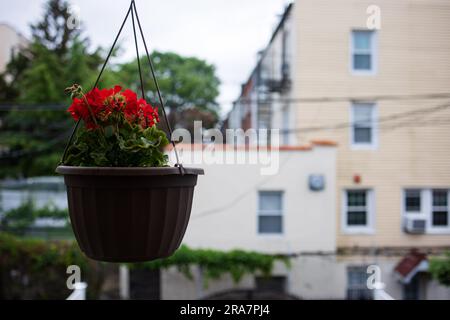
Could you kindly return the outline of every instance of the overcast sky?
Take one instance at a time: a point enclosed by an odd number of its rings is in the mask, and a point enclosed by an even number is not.
[[[232,101],[236,99],[240,91],[240,84],[246,80],[255,64],[257,51],[265,47],[278,20],[289,0],[136,0],[136,4],[148,43],[151,49],[176,52],[183,55],[195,56],[206,60],[216,66],[218,75],[222,82],[220,100],[224,115],[229,109]],[[80,15],[86,35],[90,37],[94,46],[100,45],[106,47],[111,45],[130,2],[126,0],[70,0],[80,11]],[[16,0],[12,1],[0,0],[3,10],[0,11],[0,22],[8,23],[26,36],[29,36],[29,24],[36,21],[42,16],[45,0]],[[131,59],[134,53],[130,22],[129,29],[125,29],[121,40],[124,51],[121,59]]]

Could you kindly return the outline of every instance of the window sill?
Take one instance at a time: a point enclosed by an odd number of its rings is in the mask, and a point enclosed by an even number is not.
[[[374,151],[378,149],[378,146],[375,144],[356,144],[352,143],[351,146],[350,145],[352,151]]]
[[[424,235],[450,235],[450,228],[434,228],[430,229],[430,228],[425,231]]]
[[[345,228],[341,230],[342,234],[347,235],[373,235],[375,234],[375,230],[372,228],[365,227],[367,228],[361,227],[345,227]]]
[[[376,76],[377,74],[378,73],[374,70],[351,70],[351,75],[356,76]]]
[[[285,234],[283,233],[279,234],[275,233],[257,233],[258,238],[269,238],[274,239],[278,238],[280,239],[285,238]]]

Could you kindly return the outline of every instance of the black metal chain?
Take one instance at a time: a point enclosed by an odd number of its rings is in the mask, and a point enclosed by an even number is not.
[[[139,54],[139,48],[137,38],[135,23],[135,16],[137,22],[144,46],[147,58],[150,68],[153,80],[154,81],[158,96],[161,106],[163,115],[165,119],[170,135],[170,140],[173,146],[177,162],[175,166],[179,168],[180,174],[184,175],[185,172],[183,167],[179,160],[179,156],[177,151],[175,142],[172,139],[173,131],[167,116],[165,105],[157,79],[152,61],[148,49],[143,32],[134,0],[132,0],[129,8],[111,48],[107,56],[95,83],[94,88],[97,87],[101,77],[112,54],[123,29],[128,18],[131,12],[136,52],[142,97],[144,99],[146,98]],[[60,164],[63,164],[69,148],[78,129],[81,119],[79,119],[76,124],[72,132],[63,154]]]

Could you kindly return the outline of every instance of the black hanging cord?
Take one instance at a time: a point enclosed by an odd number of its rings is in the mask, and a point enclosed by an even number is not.
[[[170,137],[171,142],[173,146],[177,162],[176,167],[180,168],[180,173],[184,175],[184,169],[181,163],[180,164],[178,153],[176,147],[175,141],[172,140],[173,132],[172,128],[169,121],[166,113],[164,100],[163,100],[159,84],[156,77],[154,68],[149,52],[143,32],[136,6],[134,0],[132,0],[132,4],[135,13],[136,19],[145,49],[146,55],[150,68],[153,79],[158,95],[164,117],[169,131]]]
[[[136,52],[137,61],[139,74],[141,88],[142,98],[144,99],[146,98],[145,95],[144,85],[141,67],[140,61],[139,50],[135,25],[134,11],[132,9],[131,12],[132,22],[134,38],[135,42]]]
[[[136,51],[141,88],[142,96],[145,100],[145,91],[143,83],[143,79],[139,55],[139,50],[134,17],[136,16],[136,19],[143,42],[147,58],[158,95],[164,117],[169,131],[171,143],[172,143],[176,157],[177,162],[175,166],[179,168],[180,174],[184,175],[185,172],[183,167],[179,160],[179,156],[177,151],[175,142],[172,139],[173,131],[167,116],[164,102],[155,73],[154,68],[145,39],[134,0],[132,0],[129,8],[122,24],[102,67],[94,86],[96,88],[104,71],[108,61],[113,52],[125,24],[131,12]],[[77,121],[77,122],[66,146],[60,163],[63,164],[70,146],[81,121],[81,119]]]
[[[122,23],[118,33],[108,54],[97,78],[95,83],[94,88],[96,88],[104,71],[108,61],[111,56],[126,22],[133,7],[133,3],[131,3],[126,15]],[[65,148],[60,164],[64,164],[63,163],[65,159],[69,148],[72,143],[74,137],[76,132],[77,131],[81,121],[81,119],[79,119],[76,124],[72,132],[68,142]]]

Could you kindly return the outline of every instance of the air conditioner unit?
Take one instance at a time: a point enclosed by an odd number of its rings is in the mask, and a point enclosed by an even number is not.
[[[413,234],[421,234],[425,233],[426,229],[426,219],[422,218],[420,218],[406,217],[404,226],[405,232]]]

